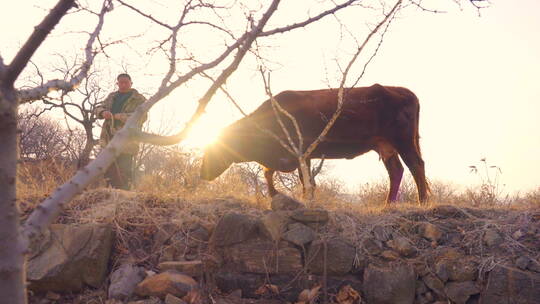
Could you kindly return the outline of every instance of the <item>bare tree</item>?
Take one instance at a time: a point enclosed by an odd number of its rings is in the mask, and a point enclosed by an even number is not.
[[[31,88],[17,89],[14,84],[34,54],[52,30],[75,4],[75,0],[59,0],[57,4],[46,16],[23,45],[8,65],[0,56],[0,137],[3,141],[0,150],[0,239],[2,243],[0,251],[0,292],[4,301],[15,304],[26,303],[24,259],[30,244],[58,215],[65,204],[105,171],[126,144],[133,140],[163,145],[175,144],[183,140],[204,111],[216,92],[239,67],[258,39],[283,33],[305,27],[356,3],[361,0],[350,0],[337,4],[311,17],[295,21],[287,25],[274,25],[271,29],[266,29],[268,22],[277,10],[280,0],[252,7],[247,3],[237,2],[230,4],[243,10],[244,18],[242,23],[235,14],[235,24],[243,24],[239,27],[230,27],[225,20],[231,7],[223,7],[204,1],[186,1],[178,11],[179,15],[172,21],[164,21],[122,0],[117,1],[120,5],[165,31],[165,38],[157,43],[150,53],[163,53],[169,62],[166,70],[162,72],[161,83],[154,93],[129,118],[124,126],[94,160],[53,193],[32,212],[22,227],[16,202],[16,173],[18,153],[17,138],[17,113],[19,104],[46,98],[53,91],[60,91],[63,95],[72,91],[87,77],[98,50],[115,42],[98,40],[107,13],[113,11],[112,0],[104,0],[100,10],[96,12],[86,9],[82,11],[93,13],[98,20],[84,47],[85,57],[73,74],[67,79],[57,79],[45,81],[40,85]],[[184,128],[174,135],[162,137],[143,133],[134,127],[143,115],[162,99],[202,73],[212,74],[215,78],[198,101],[198,106]],[[216,41],[225,42],[223,47],[215,47],[214,52],[204,58],[197,59],[186,49],[190,41],[182,41],[182,33],[193,27],[204,27],[208,30],[219,34]],[[313,148],[309,146],[301,159],[307,160]],[[305,164],[302,170],[306,179],[310,176]],[[184,71],[178,68],[178,62],[183,62]]]
[[[0,251],[0,292],[4,302],[17,304],[26,303],[24,258],[29,247],[28,242],[21,234],[19,212],[16,203],[16,179],[18,152],[17,114],[19,103],[37,100],[54,90],[70,91],[85,78],[94,58],[92,46],[103,25],[103,18],[109,7],[110,1],[105,1],[101,12],[97,14],[98,18],[98,23],[87,42],[86,51],[86,58],[78,73],[68,80],[51,80],[37,87],[21,90],[17,90],[14,85],[17,79],[35,52],[67,11],[75,5],[74,0],[61,0],[57,4],[43,20],[40,24],[35,27],[34,31],[17,53],[9,65],[0,57],[0,136],[4,142],[0,147],[0,184],[2,188],[0,192],[0,239],[2,243]]]
[[[48,109],[61,109],[66,118],[67,125],[70,126],[70,122],[75,122],[77,126],[74,130],[70,129],[70,134],[75,135],[81,128],[84,132],[84,141],[83,148],[78,151],[72,151],[77,161],[77,168],[82,168],[89,162],[91,153],[97,142],[94,135],[94,128],[97,118],[94,109],[104,98],[104,93],[100,84],[101,76],[94,72],[89,74],[75,90],[69,94],[62,94],[56,98],[44,97],[42,100]],[[66,75],[70,75],[76,64],[67,65],[67,59],[63,55],[62,58],[66,64],[64,68],[59,68],[60,71]]]
[[[45,110],[35,107],[27,108],[20,112],[18,116],[18,127],[20,131],[19,148],[20,158],[23,160],[33,159],[35,160],[50,159],[61,156],[65,150],[66,131],[57,120],[53,120],[50,116],[46,115]]]

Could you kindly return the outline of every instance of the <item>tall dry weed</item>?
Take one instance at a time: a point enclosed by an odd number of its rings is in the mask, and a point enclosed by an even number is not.
[[[20,203],[20,207],[24,214],[26,210],[31,209],[39,202],[49,195],[58,187],[67,181],[76,171],[74,166],[61,160],[52,158],[54,159],[36,160],[30,160],[19,163],[17,171],[18,176],[17,183],[17,196]]]

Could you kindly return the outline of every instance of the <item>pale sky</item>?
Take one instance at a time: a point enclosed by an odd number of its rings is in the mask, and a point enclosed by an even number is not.
[[[466,186],[478,182],[478,178],[469,173],[469,165],[477,164],[485,156],[490,164],[499,166],[502,170],[501,180],[507,192],[524,191],[540,186],[540,134],[540,123],[537,117],[540,113],[540,0],[507,1],[493,0],[490,8],[483,9],[479,18],[477,12],[464,4],[461,11],[452,0],[437,0],[438,8],[446,8],[449,13],[435,14],[409,9],[394,21],[381,48],[359,85],[366,86],[376,83],[410,88],[419,98],[421,106],[420,123],[421,145],[428,178]],[[291,89],[303,90],[324,88],[337,85],[338,79],[335,57],[343,65],[351,55],[346,51],[350,40],[339,40],[335,19],[329,18],[320,24],[262,42],[273,48],[264,51],[277,63],[272,63],[272,89],[274,93]],[[55,0],[18,2],[4,1],[0,4],[0,12],[11,12],[1,19],[0,52],[6,62],[10,60],[16,47],[23,42],[44,14],[43,10],[33,8],[32,2],[48,8]],[[152,110],[150,118],[157,125],[163,118],[177,130],[182,126],[207,86],[207,82],[199,82],[179,90]],[[386,178],[386,172],[376,153],[372,152],[352,160],[331,161],[331,174],[346,182],[350,190],[354,190],[357,185]],[[229,90],[247,111],[251,111],[266,99],[260,77],[248,60],[228,82]],[[134,87],[151,94],[161,70],[157,61],[142,67],[137,58],[124,52],[112,50],[110,54],[115,64],[127,66],[135,81]],[[242,117],[222,95],[217,95],[200,124],[204,126],[195,138],[205,137],[208,131],[218,129]],[[57,34],[35,57],[36,63],[46,63],[52,51],[80,51],[80,45],[70,41],[70,36]],[[148,34],[148,28],[125,19],[121,10],[114,19],[118,32]],[[338,15],[349,24],[349,29],[361,34],[366,28],[365,16],[352,13]],[[55,32],[75,31],[93,19],[65,19]],[[273,22],[289,19],[299,2],[284,1]],[[204,50],[208,39],[201,39],[199,33],[191,33],[190,42]],[[115,75],[119,71],[111,68],[108,73]],[[192,140],[190,146],[196,145],[197,140]],[[111,89],[112,83],[103,85]]]

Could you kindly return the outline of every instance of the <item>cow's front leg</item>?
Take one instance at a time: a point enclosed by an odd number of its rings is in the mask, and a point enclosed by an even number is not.
[[[386,201],[387,204],[392,203],[396,201],[404,169],[402,165],[398,155],[396,153],[390,157],[384,160],[384,164],[388,172],[389,177],[390,181],[390,187]]]
[[[268,168],[264,167],[264,175],[267,183],[268,191],[269,196],[272,197],[278,193],[274,186],[273,177],[275,170]]]

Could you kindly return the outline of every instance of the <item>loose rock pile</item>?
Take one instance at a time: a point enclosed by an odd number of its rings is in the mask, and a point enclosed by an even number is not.
[[[209,296],[217,303],[322,303],[325,298],[330,303],[406,304],[449,303],[469,304],[478,303],[539,303],[540,295],[540,213],[520,214],[511,220],[502,220],[503,214],[497,210],[485,211],[447,206],[439,206],[423,211],[395,214],[362,222],[355,220],[349,213],[305,208],[302,203],[278,194],[272,201],[272,209],[255,215],[234,211],[224,214],[215,224],[204,222],[193,223],[187,227],[164,225],[153,236],[152,248],[156,253],[143,262],[117,258],[119,262],[106,280],[113,243],[112,228],[102,225],[55,225],[35,249],[28,266],[29,287],[38,294],[40,303],[61,303],[65,292],[80,292],[85,285],[103,290],[108,303],[148,304],[153,303],[209,303]]]

